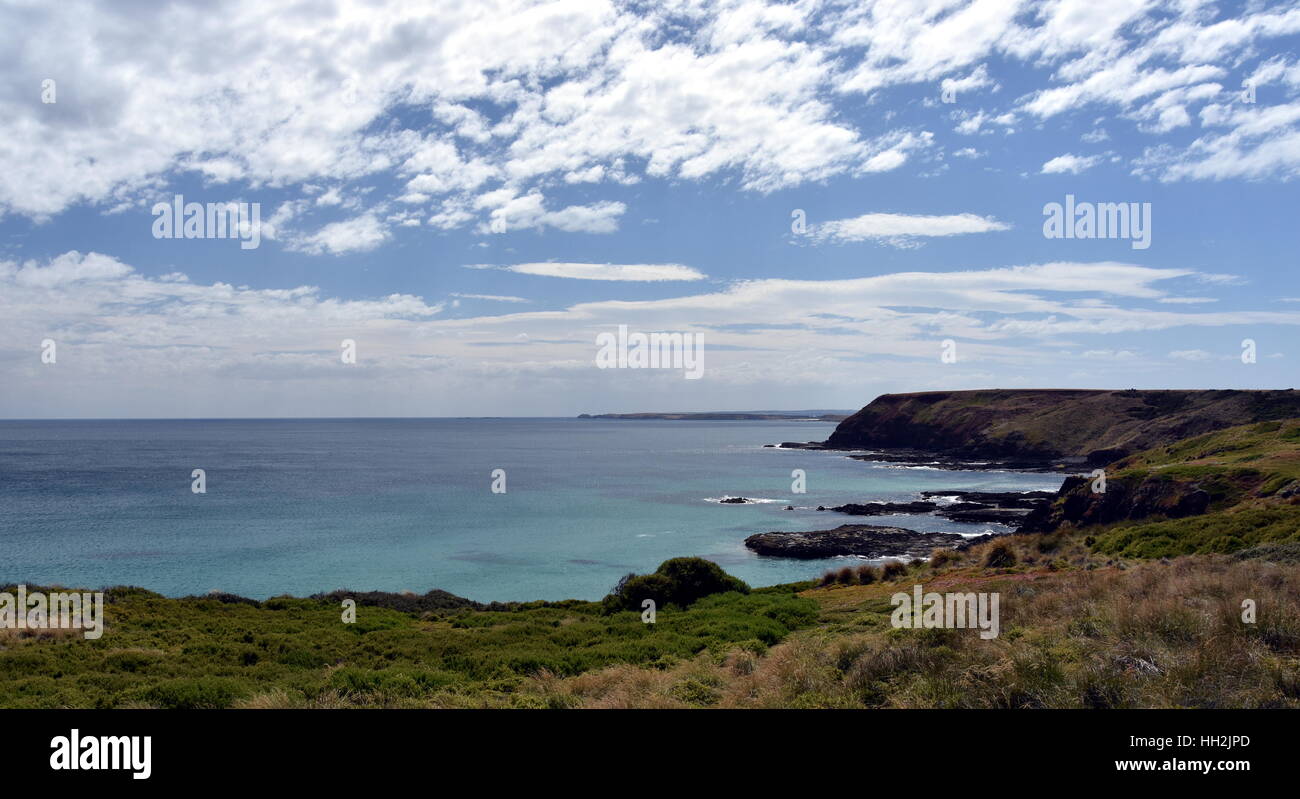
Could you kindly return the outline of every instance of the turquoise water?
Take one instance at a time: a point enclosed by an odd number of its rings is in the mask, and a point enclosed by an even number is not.
[[[1020,490],[1055,489],[1063,479],[1058,475],[904,469],[850,460],[841,453],[764,449],[765,442],[823,440],[834,426],[825,423],[509,419],[101,421],[0,421],[0,581],[96,587],[131,583],[174,596],[218,589],[257,598],[334,590],[446,590],[478,600],[597,599],[628,571],[649,571],[670,556],[706,556],[754,586],[805,579],[846,561],[798,561],[756,557],[742,546],[746,535],[773,530],[812,530],[855,521],[975,534],[999,528],[922,516],[856,518],[811,510],[852,501],[912,499],[924,489]],[[807,473],[807,494],[791,494],[791,469]],[[761,504],[721,505],[716,499],[736,495],[772,501]],[[191,493],[191,471],[206,471],[207,494]],[[506,471],[506,494],[491,492],[494,469]]]

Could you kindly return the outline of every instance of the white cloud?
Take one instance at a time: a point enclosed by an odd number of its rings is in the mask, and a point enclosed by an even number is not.
[[[962,78],[944,78],[940,84],[942,93],[955,99],[962,97],[965,93],[982,88],[990,88],[994,91],[1000,90],[1000,85],[990,77],[986,65],[980,63],[978,67]]]
[[[705,279],[706,275],[693,268],[677,264],[631,264],[621,265],[582,263],[562,263],[547,262],[517,264],[498,267],[503,270],[523,274],[586,280],[655,282],[666,281],[693,281]]]
[[[1209,360],[1214,357],[1211,353],[1198,349],[1182,350],[1171,351],[1168,355],[1172,358],[1181,360],[1197,362]]]
[[[615,299],[573,304],[566,308],[454,319],[441,317],[442,306],[405,293],[354,301],[328,297],[312,286],[257,290],[222,284],[198,285],[175,273],[152,279],[105,255],[68,253],[43,263],[0,262],[0,342],[38,342],[49,336],[59,343],[58,366],[43,366],[31,352],[0,348],[8,390],[0,393],[0,415],[345,415],[356,412],[424,415],[510,412],[505,404],[526,393],[534,407],[574,410],[574,396],[622,396],[642,403],[680,391],[680,376],[603,373],[593,366],[595,334],[623,324],[642,329],[704,332],[711,394],[742,400],[758,391],[806,391],[809,385],[847,384],[865,396],[878,391],[882,378],[922,386],[934,378],[938,341],[954,337],[974,369],[943,372],[945,387],[990,379],[1040,381],[1056,366],[1054,340],[1102,337],[1073,348],[1139,364],[1143,350],[1133,337],[1158,330],[1300,324],[1300,312],[1150,310],[1149,301],[1170,295],[1165,286],[1196,277],[1196,272],[1114,263],[1053,263],[947,272],[900,272],[838,280],[765,279],[735,282],[718,290],[652,300]],[[357,365],[341,365],[338,355],[342,339],[357,341]],[[1122,348],[1103,337],[1124,334]]]
[[[528,303],[532,300],[516,296],[463,293],[452,293],[451,296],[457,298],[512,303]]]
[[[1137,174],[1153,174],[1166,182],[1186,179],[1273,178],[1286,179],[1300,175],[1300,101],[1268,107],[1211,105],[1202,110],[1201,117],[1206,127],[1221,130],[1207,133],[1186,146],[1177,148],[1166,145],[1149,148],[1138,162]]]
[[[1068,153],[1053,158],[1044,163],[1041,168],[1041,174],[1077,174],[1090,168],[1095,165],[1101,160],[1101,156],[1078,156]]]
[[[1129,350],[1099,349],[1101,350],[1090,350],[1082,352],[1081,357],[1092,360],[1107,360],[1128,361],[1137,358],[1137,354]]]
[[[290,244],[290,248],[313,254],[326,253],[336,255],[373,250],[389,239],[391,235],[380,220],[374,214],[366,214],[343,221],[327,224],[315,233],[296,239]]]
[[[894,87],[934,81],[964,97],[978,92],[988,108],[961,107],[954,121],[961,134],[1011,133],[1026,116],[1043,121],[1090,105],[1120,114],[1150,137],[1202,125],[1190,147],[1154,145],[1138,167],[1165,180],[1290,177],[1300,169],[1300,121],[1288,110],[1300,85],[1300,66],[1288,56],[1260,56],[1262,46],[1300,31],[1300,9],[1252,4],[1231,18],[1202,2],[1063,0],[1039,4],[990,0],[826,4],[811,0],[627,5],[598,0],[559,2],[449,0],[434,6],[342,0],[326,15],[243,0],[224,4],[219,15],[186,6],[160,7],[140,26],[135,7],[72,1],[0,11],[0,61],[8,78],[0,89],[0,212],[43,218],[83,202],[107,210],[139,207],[180,179],[196,177],[211,184],[242,182],[252,192],[312,185],[319,208],[343,207],[360,218],[392,202],[427,207],[429,226],[447,230],[517,212],[529,228],[606,234],[617,227],[621,203],[594,195],[561,207],[541,196],[559,185],[590,192],[649,179],[727,181],[747,191],[769,192],[833,178],[900,169],[933,147],[932,132],[886,114],[858,115],[862,94],[873,104]],[[1001,98],[989,65],[1008,61],[1029,87],[1023,96]],[[1267,105],[1227,107],[1245,75],[1274,94]],[[41,104],[38,89],[45,78],[58,80],[58,103]],[[480,202],[504,190],[516,207]],[[379,189],[368,199],[353,192],[362,180]],[[333,252],[323,240],[312,251]]]
[[[41,265],[34,261],[29,261],[20,266],[10,263],[0,263],[0,278],[11,279],[16,286],[46,289],[53,289],[73,283],[105,281],[124,277],[132,272],[131,268],[112,257],[93,252],[84,255],[74,250],[52,259],[48,264]]]
[[[873,213],[853,218],[826,222],[812,227],[809,233],[816,242],[851,242],[874,240],[905,247],[918,238],[939,237],[1009,230],[1010,226],[991,217],[983,217],[968,213],[953,215],[916,215]]]

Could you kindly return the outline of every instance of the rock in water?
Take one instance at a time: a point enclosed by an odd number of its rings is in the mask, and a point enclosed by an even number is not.
[[[903,528],[873,525],[843,525],[834,529],[804,532],[769,532],[750,536],[744,541],[747,547],[759,555],[807,559],[841,556],[857,556],[869,558],[894,557],[924,557],[935,547],[955,547],[964,537],[955,533],[919,532]]]

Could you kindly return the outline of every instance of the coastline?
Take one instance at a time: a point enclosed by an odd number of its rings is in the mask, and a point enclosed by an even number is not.
[[[1063,707],[1297,706],[1292,682],[1275,678],[1294,669],[1300,544],[1294,523],[1300,508],[1300,476],[1295,475],[1300,420],[1239,425],[1126,457],[1110,465],[1110,490],[1094,494],[1080,476],[1064,477],[1058,490],[951,488],[934,483],[986,483],[997,475],[986,469],[936,470],[891,499],[802,508],[796,518],[865,517],[882,525],[841,524],[873,545],[910,543],[910,548],[881,567],[858,556],[834,557],[821,577],[750,587],[727,573],[713,593],[659,605],[656,623],[647,624],[631,594],[612,604],[626,579],[603,600],[478,602],[448,591],[338,591],[258,599],[222,592],[168,597],[134,586],[106,588],[104,637],[92,642],[60,630],[0,631],[0,669],[23,663],[24,673],[0,688],[0,705],[15,707],[299,708],[390,707]],[[1002,597],[1001,636],[992,641],[963,629],[898,630],[891,622],[891,600],[924,587],[951,593],[992,592]],[[1035,531],[961,540],[889,527],[900,514],[933,519],[991,512],[1005,521],[1033,520]],[[1244,596],[1266,580],[1278,587],[1284,613],[1265,639],[1222,609],[1223,597]],[[708,511],[742,526],[790,513],[771,503],[715,503]],[[872,471],[867,458],[830,457],[851,487]],[[1187,519],[1167,520],[1199,490],[1206,498]],[[768,468],[767,449],[750,443],[744,463]],[[819,546],[817,530],[786,532],[780,547],[810,539]],[[1018,669],[1016,664],[1040,662],[1046,647],[1053,653],[1052,668]],[[1136,652],[1132,640],[1156,642]]]

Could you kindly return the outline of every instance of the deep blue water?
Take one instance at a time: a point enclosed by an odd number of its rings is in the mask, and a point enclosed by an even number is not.
[[[670,556],[706,556],[754,586],[805,579],[843,562],[758,558],[742,546],[746,535],[773,530],[810,530],[856,521],[976,534],[991,528],[928,517],[891,516],[865,520],[810,509],[853,501],[910,499],[923,489],[1029,490],[1059,487],[1060,476],[893,468],[848,459],[840,453],[763,449],[764,442],[823,440],[833,427],[824,423],[509,419],[86,421],[0,421],[0,581],[92,587],[133,583],[171,596],[219,590],[260,598],[285,593],[304,595],[337,588],[426,591],[436,587],[478,600],[599,599],[628,571],[649,571]],[[767,504],[721,505],[715,499],[737,495],[774,500]],[[807,494],[791,494],[791,469],[807,471]],[[191,471],[206,470],[207,494],[191,493]],[[506,494],[491,493],[493,469],[506,470]]]

